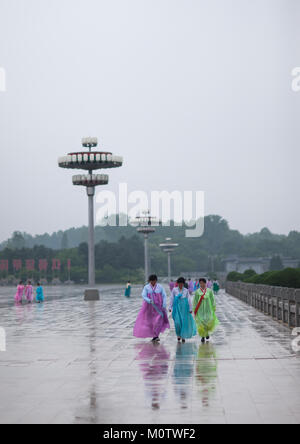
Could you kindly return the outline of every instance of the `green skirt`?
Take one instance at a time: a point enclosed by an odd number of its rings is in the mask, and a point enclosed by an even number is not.
[[[219,324],[219,321],[215,313],[215,311],[209,299],[204,299],[199,309],[195,318],[198,333],[201,338],[204,338],[211,335]]]

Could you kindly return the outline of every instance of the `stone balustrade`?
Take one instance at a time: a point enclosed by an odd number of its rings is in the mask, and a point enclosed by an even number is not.
[[[288,325],[291,328],[296,327],[300,327],[300,289],[296,289],[252,284],[240,282],[231,282],[227,281],[226,286],[226,292],[269,316],[276,320]]]

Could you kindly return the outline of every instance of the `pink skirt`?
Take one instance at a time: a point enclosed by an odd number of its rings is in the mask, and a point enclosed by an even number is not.
[[[15,302],[18,303],[22,302],[23,293],[21,293],[18,291],[15,296]]]
[[[167,329],[170,328],[167,312],[165,308],[163,308],[163,301],[161,293],[156,293],[153,297],[153,301],[161,313],[161,314],[150,304],[144,301],[136,321],[133,333],[134,336],[138,338],[152,338],[157,337]]]
[[[26,298],[28,302],[33,302],[33,292],[32,290],[28,290],[26,293]]]

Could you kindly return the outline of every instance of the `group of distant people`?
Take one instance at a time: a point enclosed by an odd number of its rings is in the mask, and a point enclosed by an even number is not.
[[[20,281],[18,286],[17,287],[17,291],[15,297],[15,302],[18,304],[22,304],[25,295],[25,299],[29,304],[33,303],[34,299],[34,289],[32,284],[31,281],[27,281],[24,285],[24,281]],[[40,303],[44,302],[44,293],[42,285],[39,283],[37,283],[36,294],[36,303]]]
[[[185,283],[185,288],[187,288],[191,296],[194,292],[195,292],[200,289],[200,284],[199,280],[194,281],[189,278]],[[218,281],[214,280],[208,279],[206,284],[208,289],[212,289],[215,295],[217,295],[218,294],[220,289],[220,285]],[[170,284],[169,285],[170,291],[172,292],[174,288],[178,287],[178,283],[171,280]]]
[[[185,278],[181,277],[175,282],[171,281],[170,286],[171,296],[169,306],[169,311],[172,315],[173,320],[178,341],[184,343],[189,339],[199,334],[203,343],[209,340],[211,335],[215,330],[219,323],[216,313],[216,301],[215,296],[218,292],[220,288],[218,281],[212,281],[202,278],[195,282],[190,279],[187,282]],[[156,275],[150,275],[148,284],[144,288],[142,294],[143,304],[136,321],[133,333],[136,338],[152,338],[152,342],[156,343],[160,342],[160,334],[170,327],[167,309],[167,297],[164,287],[158,283],[158,279]],[[128,282],[125,292],[125,296],[130,297],[131,287],[131,283]],[[195,297],[191,297],[195,291]]]

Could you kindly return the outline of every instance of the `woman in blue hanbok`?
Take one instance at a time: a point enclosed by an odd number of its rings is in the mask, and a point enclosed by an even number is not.
[[[132,282],[128,281],[125,292],[125,295],[128,299],[131,295],[131,283]]]
[[[192,315],[192,304],[191,297],[189,293],[188,289],[185,288],[185,278],[179,278],[177,282],[178,286],[172,291],[169,310],[172,312],[172,316],[174,321],[176,333],[179,341],[185,342],[185,340],[191,338],[197,334],[196,324]]]
[[[199,280],[196,280],[194,283],[194,292],[196,292],[200,287]]]
[[[45,302],[44,301],[44,297],[43,288],[40,284],[40,283],[37,284],[36,295],[36,299],[37,303]]]

